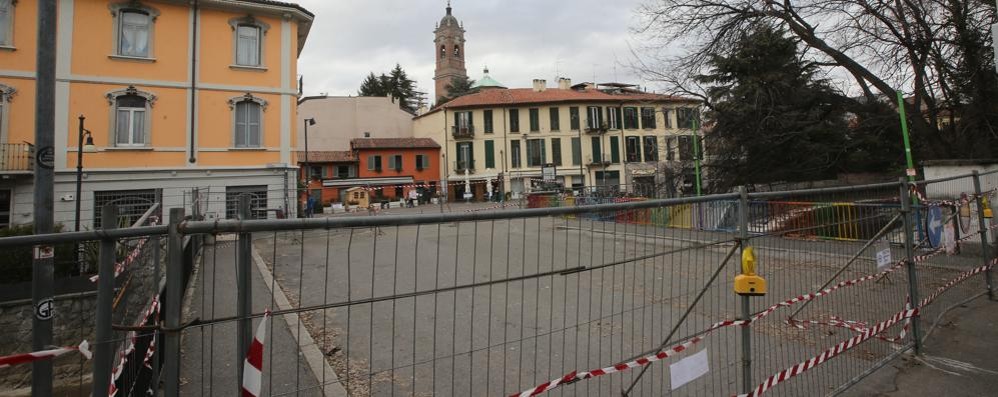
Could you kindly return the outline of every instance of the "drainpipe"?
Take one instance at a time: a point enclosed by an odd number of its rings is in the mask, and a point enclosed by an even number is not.
[[[196,142],[195,143],[196,136],[195,132],[196,128],[197,112],[196,114],[197,78],[197,59],[198,55],[197,51],[199,8],[199,0],[193,0],[193,9],[194,15],[192,20],[191,51],[191,76],[190,87],[191,91],[190,96],[190,111],[191,115],[190,124],[190,154],[188,162],[192,164],[196,162],[196,156],[195,152]]]

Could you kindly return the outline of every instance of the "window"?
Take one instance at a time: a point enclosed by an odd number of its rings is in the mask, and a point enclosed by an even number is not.
[[[620,158],[619,137],[615,136],[610,136],[610,163],[616,164],[620,162]]]
[[[402,163],[403,163],[401,155],[393,155],[388,158],[388,168],[397,171],[401,171],[403,167]]]
[[[484,120],[484,133],[494,133],[493,120],[493,114],[491,109],[487,110],[484,110],[483,114]]]
[[[656,127],[655,108],[643,107],[641,109],[641,124],[643,129],[655,129]]]
[[[672,121],[671,121],[673,110],[671,109],[666,108],[662,108],[661,110],[663,114],[664,124],[664,128],[668,128],[666,129],[672,128]]]
[[[442,45],[440,48],[439,58],[445,58],[446,56],[446,47]]]
[[[260,66],[260,28],[255,26],[245,25],[239,25],[237,28],[236,64],[246,66]]]
[[[621,109],[620,107],[606,107],[608,122],[608,129],[620,129]]]
[[[143,146],[145,141],[146,104],[144,98],[136,95],[126,95],[116,98],[115,146]]]
[[[156,189],[142,189],[136,190],[96,191],[93,193],[94,201],[94,219],[93,224],[94,228],[100,228],[102,219],[102,210],[106,204],[114,203],[119,209],[118,219],[121,223],[130,226],[140,219],[144,213],[156,203],[161,203],[162,194],[160,190]]]
[[[691,135],[685,135],[683,136],[679,136],[679,141],[678,145],[679,153],[679,159],[684,161],[689,160],[693,160],[696,158],[694,152],[694,137]],[[702,151],[698,154],[702,155]]]
[[[603,125],[603,120],[602,109],[598,106],[588,106],[587,109],[587,128],[592,130],[601,129]]]
[[[518,109],[509,109],[510,127],[510,132],[519,132],[519,120]]]
[[[643,139],[644,146],[643,144],[644,161],[651,162],[658,161],[658,146],[657,137],[653,136],[645,136]]]
[[[261,147],[261,129],[262,107],[261,105],[251,100],[244,100],[236,103],[235,108],[235,147],[240,148],[254,148]]]
[[[457,160],[454,168],[459,171],[470,170],[474,170],[473,147],[471,142],[461,142],[456,145],[457,153]]]
[[[551,138],[552,159],[552,163],[556,166],[562,166],[561,143],[560,138]]]
[[[472,112],[468,111],[466,112],[455,112],[455,124],[460,128],[467,128],[471,126],[473,122],[472,121]]]
[[[539,109],[535,108],[531,108],[528,110],[529,114],[529,124],[530,132],[537,132],[540,130],[539,125]]]
[[[13,46],[12,38],[13,32],[13,9],[14,5],[12,0],[0,0],[0,46]],[[2,223],[0,223],[0,227],[2,227]]]
[[[511,140],[510,143],[511,167],[514,168],[520,168],[521,164],[520,157],[521,154],[520,149],[520,144],[519,140]]]
[[[239,197],[245,194],[250,196],[251,219],[267,219],[267,185],[260,185],[258,186],[232,186],[226,187],[226,219],[234,219],[238,217],[238,209]]]
[[[665,150],[666,156],[666,160],[670,161],[675,160],[675,155],[674,157],[673,149],[675,146],[675,138],[671,137],[667,138],[666,139],[666,146]]]
[[[527,154],[527,167],[541,167],[546,161],[546,154],[545,141],[542,139],[529,139],[526,144]]]
[[[638,115],[637,108],[633,107],[626,107],[623,109],[623,113],[624,129],[635,129],[639,128],[638,123]]]
[[[430,168],[429,161],[429,156],[420,154],[415,155],[415,165],[417,170],[424,170]]]
[[[555,107],[551,107],[553,108],[549,108],[549,113],[550,131],[560,131],[559,108]]]
[[[367,169],[370,171],[381,171],[382,167],[381,162],[381,155],[369,155],[367,159]]]
[[[630,163],[635,162],[641,162],[641,150],[640,137],[633,136],[629,136],[625,138],[625,161]]]
[[[343,179],[348,178],[355,178],[357,175],[356,168],[352,165],[336,165],[335,168],[335,178],[339,178]]]
[[[572,165],[581,165],[582,154],[581,151],[581,140],[577,137],[573,137],[571,140],[572,162]]]
[[[460,58],[461,54],[460,52],[460,48],[459,46],[455,46],[454,49],[454,55],[456,58]]]
[[[150,57],[150,41],[151,17],[146,11],[131,9],[126,9],[119,12],[118,17],[118,38],[117,55],[136,57]]]
[[[486,140],[484,145],[485,149],[485,167],[488,169],[495,168],[495,161],[494,144],[494,140]]]
[[[12,189],[0,189],[0,229],[10,227],[10,221],[12,198]]]
[[[592,163],[602,163],[601,139],[601,138],[595,136],[591,138],[592,156]]]
[[[569,107],[570,119],[570,129],[573,131],[577,131],[580,129],[579,108],[577,107]]]
[[[698,110],[694,108],[676,108],[677,120],[677,128],[690,129],[696,128],[695,127],[696,122],[699,117]]]

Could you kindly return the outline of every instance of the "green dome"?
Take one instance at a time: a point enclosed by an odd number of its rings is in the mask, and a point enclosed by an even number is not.
[[[473,89],[492,88],[507,88],[499,82],[489,76],[488,68],[485,68],[483,72],[484,72],[484,76],[480,79],[475,82],[472,86]]]

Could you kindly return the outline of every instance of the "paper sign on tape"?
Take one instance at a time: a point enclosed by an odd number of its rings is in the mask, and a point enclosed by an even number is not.
[[[890,243],[883,239],[881,242],[877,244],[877,251],[876,255],[877,269],[878,271],[882,271],[888,267],[893,263],[892,259]]]
[[[707,351],[706,349],[689,356],[671,365],[670,366],[671,388],[675,390],[692,381],[706,374],[709,370]]]

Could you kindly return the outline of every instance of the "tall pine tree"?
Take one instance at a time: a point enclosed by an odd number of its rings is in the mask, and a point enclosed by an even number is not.
[[[377,76],[372,72],[368,75],[362,83],[358,91],[358,95],[363,96],[389,96],[395,98],[400,102],[400,106],[407,110],[414,111],[416,106],[414,102],[416,97],[415,88],[416,82],[408,77],[408,76],[398,63],[387,75],[383,73]]]
[[[834,177],[847,149],[847,120],[837,92],[824,80],[816,76],[817,66],[802,59],[796,42],[781,31],[770,26],[760,25],[743,36],[727,54],[714,54],[710,61],[711,73],[698,77],[699,82],[709,85],[708,93],[712,106],[707,115],[710,127],[706,135],[708,176],[713,190],[725,191],[736,185],[823,179]]]

